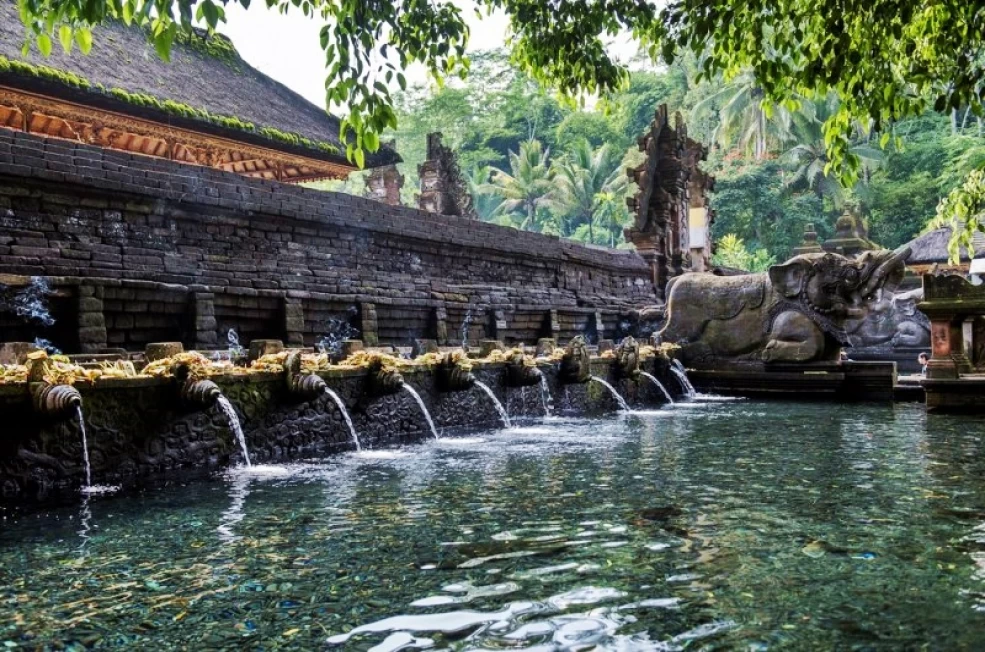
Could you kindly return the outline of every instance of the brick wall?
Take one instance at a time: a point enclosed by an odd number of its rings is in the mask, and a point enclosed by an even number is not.
[[[643,261],[634,253],[601,249],[452,216],[442,216],[352,196],[298,187],[0,129],[0,275],[56,277],[53,284],[69,287],[96,285],[105,315],[106,341],[81,342],[83,349],[100,345],[134,347],[169,334],[190,343],[209,344],[208,332],[236,328],[246,337],[293,337],[311,344],[326,318],[352,307],[378,306],[379,332],[394,340],[435,335],[435,310],[446,308],[447,330],[456,332],[469,305],[482,312],[506,306],[518,320],[517,333],[529,333],[537,315],[547,309],[594,307],[610,316],[655,299]]]

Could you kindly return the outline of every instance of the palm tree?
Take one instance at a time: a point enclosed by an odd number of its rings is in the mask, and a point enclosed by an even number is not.
[[[496,209],[499,203],[499,199],[491,194],[488,189],[492,168],[486,165],[478,165],[472,169],[466,178],[473,201],[473,205],[479,218],[484,221],[488,221],[494,217]]]
[[[565,218],[576,227],[580,224],[588,224],[589,243],[594,243],[594,219],[607,197],[624,196],[628,183],[628,176],[622,171],[620,155],[610,145],[606,144],[593,151],[587,140],[582,140],[556,166],[556,177],[558,181],[558,194],[557,201]]]
[[[791,119],[791,112],[781,105],[770,105],[764,107],[764,92],[756,83],[752,72],[747,70],[737,75],[716,92],[697,103],[692,110],[692,118],[697,120],[716,110],[720,121],[712,136],[725,148],[737,146],[747,152],[752,152],[756,160],[763,160],[770,151],[786,140]]]
[[[823,123],[838,111],[839,99],[833,96],[817,102],[803,102],[801,111],[793,116],[790,133],[792,141],[796,143],[785,152],[784,156],[796,166],[791,177],[787,182],[787,186],[803,186],[815,192],[819,198],[829,197],[836,206],[840,206],[846,198],[844,189],[836,178],[825,171],[828,161],[823,130]],[[868,179],[871,172],[879,166],[883,159],[882,151],[862,140],[849,147],[849,153],[859,158],[862,168],[862,180]]]
[[[545,150],[538,140],[529,140],[521,143],[518,152],[509,151],[510,173],[494,168],[492,171],[491,182],[482,186],[483,190],[499,198],[500,202],[493,213],[497,216],[520,216],[520,222],[516,226],[522,229],[532,229],[535,225],[538,207],[548,207],[554,200],[555,189],[553,182],[554,172],[549,164],[549,150]]]

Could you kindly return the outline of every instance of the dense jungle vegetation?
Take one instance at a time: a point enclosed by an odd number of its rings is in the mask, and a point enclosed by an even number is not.
[[[786,257],[801,240],[805,225],[813,222],[822,239],[832,234],[835,221],[847,205],[855,207],[866,217],[872,240],[891,248],[912,239],[933,219],[939,200],[985,162],[985,127],[967,108],[942,114],[931,111],[895,125],[900,142],[890,142],[884,150],[863,128],[856,128],[850,149],[860,159],[862,172],[854,186],[846,190],[826,167],[823,122],[838,109],[835,98],[824,102],[800,99],[795,107],[762,108],[762,94],[751,75],[740,74],[726,84],[721,78],[695,83],[695,60],[688,56],[665,68],[638,62],[632,66],[628,86],[592,108],[566,105],[511,65],[504,51],[474,54],[469,80],[437,87],[412,87],[397,97],[399,129],[389,132],[403,158],[404,202],[412,205],[418,185],[417,165],[424,160],[427,132],[443,131],[445,142],[458,152],[460,164],[470,183],[478,213],[483,220],[606,246],[625,246],[621,230],[631,221],[625,201],[637,188],[628,182],[625,169],[642,160],[635,141],[648,127],[656,107],[663,102],[683,115],[691,136],[711,146],[704,168],[716,176],[714,236],[721,264],[758,270]],[[361,194],[363,180],[356,174],[347,184],[331,183],[326,186]]]

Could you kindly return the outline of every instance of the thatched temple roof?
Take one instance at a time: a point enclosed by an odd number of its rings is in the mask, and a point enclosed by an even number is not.
[[[931,265],[936,263],[947,264],[949,258],[948,245],[952,232],[952,228],[946,227],[931,231],[916,238],[907,244],[911,249],[911,254],[907,261],[907,265]],[[974,252],[970,257],[968,251],[962,247],[961,254],[961,262],[967,262],[972,258],[985,253],[985,234],[978,232],[973,239]]]
[[[0,125],[17,128],[36,112],[65,121],[55,126],[64,133],[41,132],[47,135],[75,135],[78,139],[98,143],[99,127],[113,127],[115,131],[155,138],[173,148],[172,140],[188,146],[173,158],[221,167],[213,163],[223,158],[223,152],[214,153],[207,164],[198,150],[210,148],[209,142],[186,142],[177,134],[170,139],[166,133],[146,133],[131,128],[115,115],[176,129],[206,134],[221,140],[216,150],[236,150],[227,140],[296,157],[294,168],[309,167],[289,180],[300,180],[305,176],[339,176],[355,167],[346,160],[339,136],[340,120],[246,63],[225,36],[182,38],[173,44],[170,64],[160,59],[142,30],[114,22],[94,29],[92,51],[84,56],[76,46],[68,55],[56,44],[51,55],[45,59],[33,44],[27,57],[22,54],[25,32],[14,3],[0,1],[0,90],[19,92],[41,99],[34,105],[23,100],[0,118]],[[238,158],[245,160],[266,159],[271,174],[262,165],[256,170],[232,168],[233,160],[222,161],[233,171],[274,178],[275,169],[283,175],[290,164],[252,152]],[[367,168],[400,161],[393,149],[385,148],[366,157]],[[162,156],[164,145],[141,143],[143,153]],[[98,118],[85,117],[86,109],[102,112]]]

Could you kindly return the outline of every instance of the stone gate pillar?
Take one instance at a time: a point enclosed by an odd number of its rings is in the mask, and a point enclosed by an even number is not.
[[[964,349],[963,323],[968,316],[985,313],[985,293],[973,286],[960,276],[937,276],[926,274],[923,278],[924,300],[916,307],[929,318],[931,323],[931,344],[932,356],[927,369],[927,378],[936,379],[957,378],[972,371],[972,365]]]

